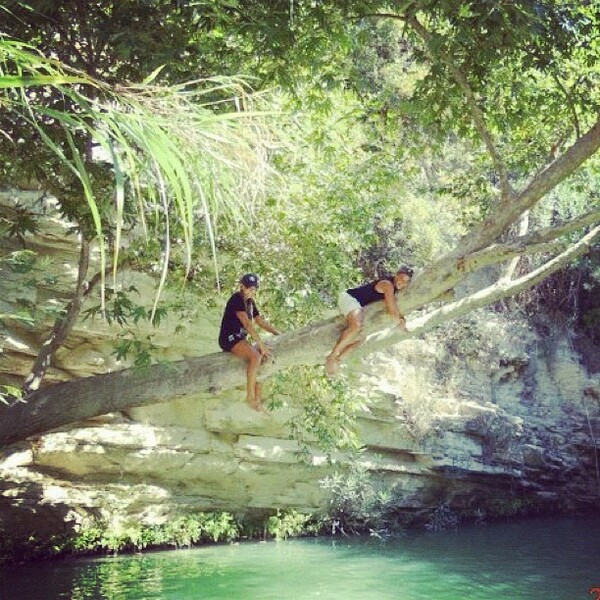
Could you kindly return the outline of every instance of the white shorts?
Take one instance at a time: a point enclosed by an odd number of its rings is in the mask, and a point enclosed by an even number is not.
[[[345,316],[354,311],[359,310],[362,308],[360,304],[354,297],[349,294],[344,290],[339,293],[338,298],[338,307],[341,314]]]

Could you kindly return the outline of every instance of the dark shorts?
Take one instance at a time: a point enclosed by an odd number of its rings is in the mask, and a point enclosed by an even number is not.
[[[236,334],[232,334],[226,337],[219,339],[219,345],[223,351],[230,352],[233,347],[238,343],[242,341],[246,340],[246,335],[242,333],[238,333]]]

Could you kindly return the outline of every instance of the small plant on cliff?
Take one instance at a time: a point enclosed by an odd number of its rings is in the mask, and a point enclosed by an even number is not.
[[[459,523],[459,519],[455,512],[450,507],[447,503],[442,503],[433,510],[428,521],[425,526],[428,531],[435,532],[450,530],[453,530],[457,528]]]
[[[167,543],[180,547],[185,546],[190,547],[199,541],[201,536],[201,526],[198,517],[194,516],[183,516],[170,520],[164,527],[164,532]]]
[[[487,515],[493,519],[508,519],[534,513],[538,508],[534,502],[526,498],[513,497],[513,498],[505,497],[507,498],[496,498],[488,500],[485,504],[484,509]]]
[[[288,424],[292,438],[298,441],[301,448],[306,452],[316,442],[321,449],[327,452],[340,449],[356,449],[358,444],[355,428],[355,414],[363,402],[343,379],[333,381],[325,378],[320,367],[296,367],[276,375],[272,393],[271,407],[281,406],[288,402],[299,409],[299,414],[290,420]]]
[[[213,542],[226,541],[230,541],[238,537],[240,532],[239,526],[230,513],[210,513],[201,513],[200,520],[201,531],[203,540],[212,540]]]
[[[265,534],[278,540],[310,534],[317,534],[321,524],[312,521],[312,515],[308,515],[300,513],[293,509],[281,512],[279,509],[276,514],[268,518],[265,525]]]
[[[340,533],[344,535],[355,533],[368,533],[380,537],[392,534],[404,533],[403,519],[398,517],[397,504],[397,486],[393,484],[386,486],[374,483],[366,466],[355,461],[346,473],[338,473],[324,479],[320,484],[331,493],[329,516],[332,534]]]
[[[170,546],[181,547],[189,547],[204,542],[231,541],[239,536],[240,528],[231,514],[210,512],[177,516],[162,524],[146,525],[133,520],[114,525],[98,523],[81,531],[61,547],[56,549],[56,552],[97,552],[106,551],[116,553],[133,550],[140,551],[150,547]]]

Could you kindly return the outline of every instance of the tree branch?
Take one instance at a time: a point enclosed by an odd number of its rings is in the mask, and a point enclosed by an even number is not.
[[[562,268],[577,257],[585,253],[600,236],[600,224],[587,234],[578,242],[537,269],[517,279],[509,281],[502,280],[488,287],[457,301],[443,306],[415,319],[411,319],[409,323],[410,335],[401,333],[395,328],[380,332],[369,337],[365,343],[357,351],[356,355],[363,355],[399,342],[408,337],[412,337],[426,332],[444,323],[457,318],[472,311],[530,288]]]
[[[579,138],[559,157],[545,169],[536,175],[523,190],[513,196],[510,202],[499,205],[485,220],[480,227],[463,238],[453,253],[457,257],[469,254],[486,246],[497,239],[500,235],[526,211],[533,207],[541,198],[578,169],[583,163],[597,152],[600,147],[600,114],[597,121],[583,136]]]
[[[559,238],[588,226],[600,222],[600,208],[598,208],[565,222],[558,226],[547,227],[515,238],[503,244],[494,244],[465,258],[461,264],[461,270],[466,273],[470,273],[480,268],[496,264],[524,255],[530,255],[554,250],[559,247],[571,244],[568,240],[560,241]]]
[[[402,300],[404,311],[409,311],[423,305],[422,298],[427,297],[431,300],[440,296],[454,287],[470,273],[484,266],[501,263],[521,254],[532,254],[547,251],[553,251],[562,245],[552,241],[562,236],[598,222],[600,215],[600,209],[595,209],[558,226],[545,228],[521,237],[505,244],[492,244],[493,234],[482,233],[480,229],[475,229],[451,252],[430,265],[425,272],[417,274]],[[479,238],[473,243],[470,238]]]
[[[78,268],[78,277],[75,290],[72,298],[63,317],[57,320],[50,335],[43,344],[38,354],[30,372],[23,385],[22,390],[25,397],[38,388],[49,366],[54,354],[68,336],[72,329],[80,313],[85,291],[85,281],[89,264],[90,249],[87,241],[82,235]]]
[[[403,18],[424,41],[432,58],[444,64],[464,94],[468,106],[471,113],[476,130],[484,143],[491,158],[499,178],[500,190],[502,202],[508,202],[512,195],[506,166],[495,144],[491,134],[486,125],[484,115],[470,86],[465,75],[450,58],[449,55],[436,53],[434,49],[433,36],[419,21],[412,13]]]

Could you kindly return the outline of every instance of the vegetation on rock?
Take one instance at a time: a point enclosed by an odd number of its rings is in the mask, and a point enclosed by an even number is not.
[[[101,0],[92,2],[19,2],[5,5],[0,46],[0,167],[3,185],[16,185],[33,176],[56,200],[59,212],[73,223],[81,246],[76,278],[50,314],[30,305],[16,313],[0,308],[3,332],[25,323],[42,330],[47,338],[24,386],[25,400],[0,411],[0,443],[5,445],[87,417],[239,385],[244,376],[238,364],[225,355],[210,355],[172,365],[156,364],[151,341],[131,330],[119,341],[119,356],[145,368],[36,389],[81,311],[125,324],[147,321],[157,326],[165,315],[156,298],[137,298],[135,288],[119,287],[110,275],[127,268],[153,274],[158,288],[185,289],[193,300],[169,307],[170,313],[189,317],[191,303],[213,304],[221,293],[214,281],[234,282],[243,270],[257,270],[264,276],[264,306],[289,331],[275,346],[277,361],[264,369],[307,397],[307,431],[331,445],[335,428],[348,425],[356,398],[340,403],[322,401],[337,394],[312,376],[338,333],[336,320],[317,321],[332,305],[336,289],[408,261],[419,268],[413,284],[400,300],[411,334],[390,331],[375,307],[368,314],[367,332],[378,336],[363,348],[365,353],[419,335],[475,310],[513,297],[532,314],[543,310],[575,321],[597,344],[598,243],[600,216],[597,185],[600,126],[598,11],[594,3],[554,2],[359,2],[116,2]],[[1,211],[1,270],[35,280],[44,278],[43,259],[27,246],[39,215],[17,203]],[[89,258],[96,250],[102,257],[90,273]],[[477,286],[473,275],[487,274],[489,284]],[[0,382],[12,397],[18,381]]]

